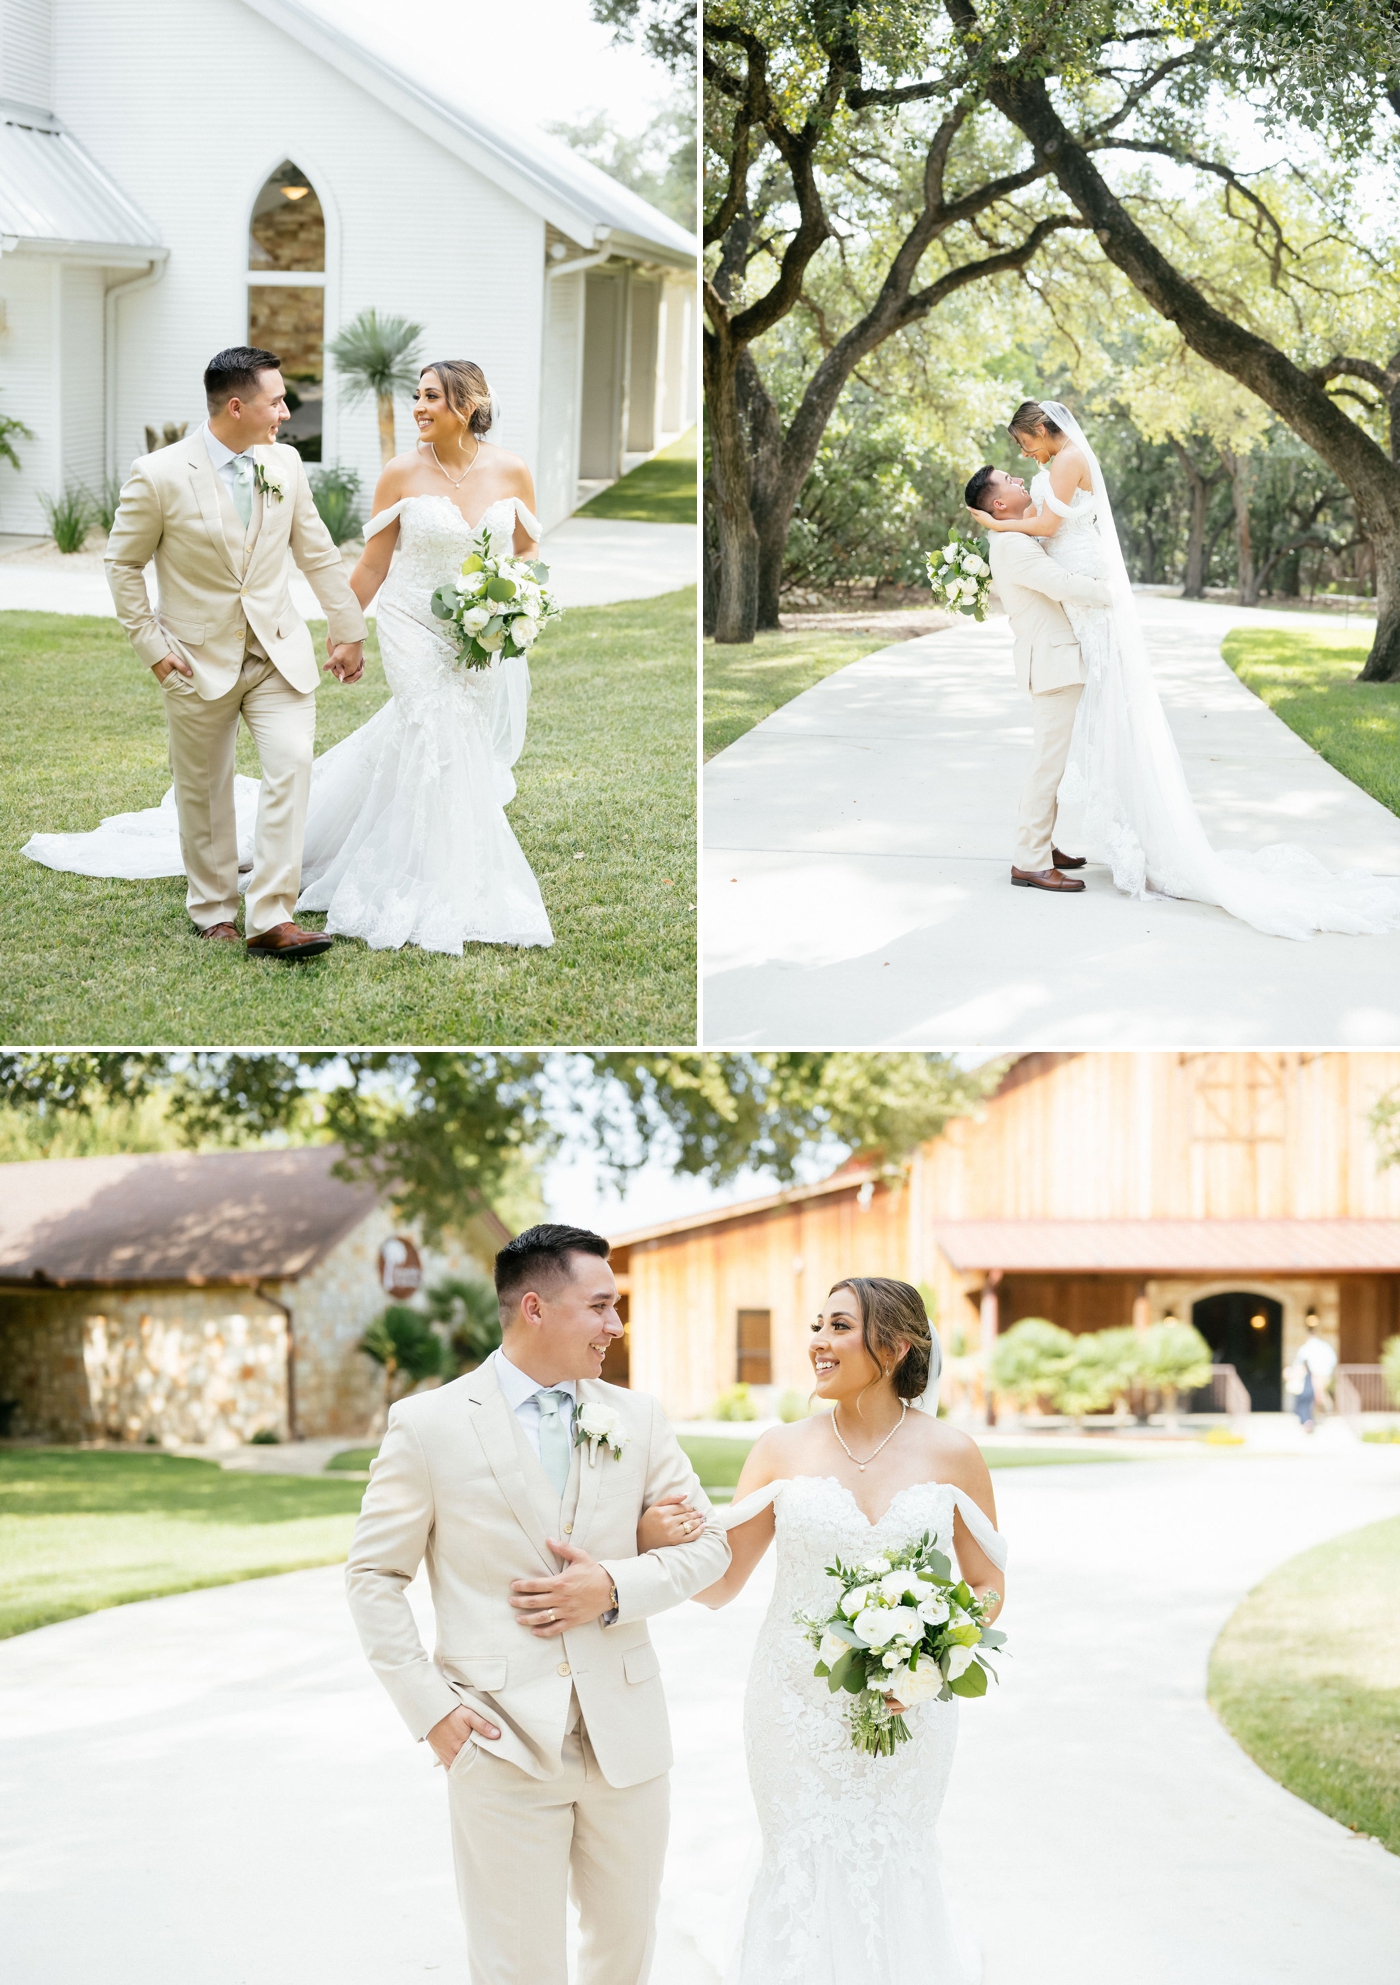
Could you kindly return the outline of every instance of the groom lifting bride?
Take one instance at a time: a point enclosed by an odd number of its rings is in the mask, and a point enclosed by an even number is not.
[[[298,961],[331,949],[331,937],[295,924],[315,730],[317,665],[310,635],[287,590],[287,552],[306,576],[328,617],[331,673],[346,684],[361,679],[366,625],[340,555],[315,507],[300,455],[276,436],[288,413],[277,355],[240,346],[217,353],[203,374],[209,419],[194,435],[134,462],[109,535],[105,561],[117,613],[138,655],[152,669],[164,699],[189,914],[203,939],[238,943],[239,860],[234,798],[235,752],[240,716],[257,742],[262,774],[245,917],[248,953]],[[149,600],[143,569],[154,558],[159,584],[159,607]]]

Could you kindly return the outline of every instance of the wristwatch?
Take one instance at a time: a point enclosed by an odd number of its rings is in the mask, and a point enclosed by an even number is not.
[[[611,1581],[611,1596],[609,1608],[600,1615],[600,1625],[609,1626],[616,1623],[620,1608],[620,1602],[615,1581]]]

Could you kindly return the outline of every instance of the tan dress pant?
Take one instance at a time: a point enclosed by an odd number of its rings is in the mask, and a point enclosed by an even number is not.
[[[560,1775],[541,1781],[468,1742],[449,1768],[448,1787],[458,1894],[466,1926],[471,1985],[567,1985],[566,1904],[569,1891],[580,1911],[581,1945],[578,1985],[647,1985],[669,1821],[668,1774],[620,1790],[603,1779],[582,1724],[564,1737]]]
[[[1023,789],[1019,809],[1013,866],[1034,873],[1052,867],[1052,846],[1056,817],[1056,797],[1067,759],[1077,707],[1083,692],[1083,684],[1075,684],[1031,695],[1034,757],[1031,772]]]
[[[252,870],[246,897],[245,931],[251,937],[292,919],[300,884],[305,822],[316,721],[315,694],[295,690],[266,657],[249,652],[233,687],[221,697],[203,700],[179,670],[171,670],[161,683],[170,737],[170,756],[191,919],[202,929],[237,917],[239,876],[234,800],[235,751],[240,716],[256,742],[262,771]]]

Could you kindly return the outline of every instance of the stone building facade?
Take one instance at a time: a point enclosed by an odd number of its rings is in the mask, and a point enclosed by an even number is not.
[[[333,1179],[334,1146],[307,1150],[75,1160],[4,1167],[0,1205],[0,1391],[10,1435],[64,1442],[98,1439],[225,1446],[274,1433],[279,1438],[366,1434],[383,1408],[383,1373],[358,1347],[367,1327],[390,1299],[380,1277],[380,1247],[396,1233],[413,1240],[421,1255],[425,1289],[442,1277],[480,1278],[509,1232],[489,1215],[472,1222],[464,1238],[431,1250],[374,1189]],[[151,1233],[140,1232],[140,1207],[150,1207]]]

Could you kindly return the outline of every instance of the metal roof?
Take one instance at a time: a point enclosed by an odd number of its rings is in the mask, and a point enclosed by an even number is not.
[[[351,1184],[330,1175],[340,1148],[323,1144],[307,1148],[207,1153],[165,1153],[12,1163],[0,1166],[0,1286],[125,1286],[162,1283],[217,1284],[294,1280],[307,1272],[376,1205],[381,1195],[372,1184]]]
[[[378,49],[303,0],[244,0],[247,5],[499,184],[585,247],[592,247],[601,230],[607,230],[609,246],[624,254],[651,256],[673,265],[694,266],[698,244],[692,235],[557,139],[538,130],[519,114],[516,91],[499,88],[494,106],[483,101],[479,92],[452,94],[453,64],[443,64],[431,87],[402,70]]]
[[[53,114],[10,100],[0,99],[0,232],[7,244],[117,250],[116,260],[129,260],[134,250],[143,263],[166,254],[155,227]]]
[[[958,1220],[933,1222],[933,1238],[956,1269],[973,1271],[1167,1273],[1283,1273],[1400,1272],[1400,1221],[1375,1219],[1277,1219],[1125,1220]]]

